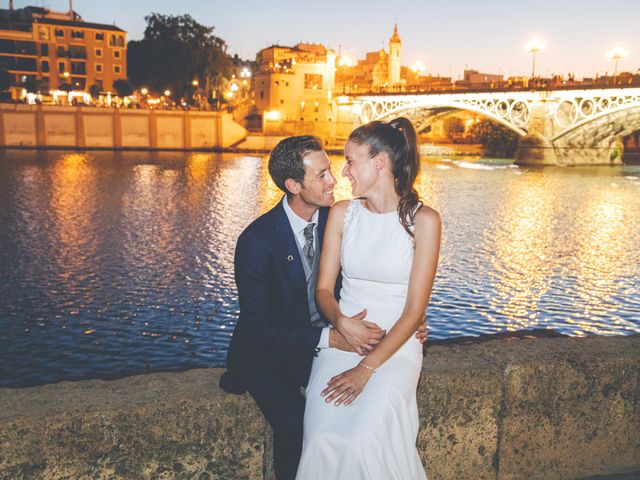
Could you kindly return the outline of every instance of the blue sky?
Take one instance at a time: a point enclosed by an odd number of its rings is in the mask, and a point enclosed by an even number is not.
[[[637,72],[640,65],[640,0],[537,0],[532,2],[499,0],[380,1],[354,2],[331,0],[316,2],[281,0],[262,1],[142,0],[74,0],[74,9],[88,21],[116,24],[129,32],[129,39],[141,38],[145,27],[144,16],[153,11],[166,14],[190,14],[201,23],[215,27],[215,33],[228,43],[230,52],[245,58],[254,58],[257,51],[274,43],[292,45],[300,41],[322,43],[336,51],[340,48],[353,58],[362,57],[365,52],[385,48],[396,20],[403,43],[402,64],[410,65],[419,60],[427,67],[427,73],[459,78],[466,67],[489,73],[500,73],[506,75],[528,75],[531,70],[531,54],[525,51],[526,42],[534,35],[539,35],[546,43],[545,49],[538,54],[536,72],[543,75],[575,73],[580,77],[613,71],[613,61],[606,58],[607,51],[618,44],[629,50],[629,56],[620,62],[619,70]],[[14,0],[16,8],[28,5],[46,6],[55,10],[68,10],[68,0]]]

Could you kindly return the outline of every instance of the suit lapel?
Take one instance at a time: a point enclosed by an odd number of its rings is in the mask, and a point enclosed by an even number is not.
[[[287,270],[296,284],[306,293],[306,278],[302,264],[302,260],[300,256],[297,243],[292,229],[281,202],[275,207],[276,221],[275,230],[279,240],[278,245],[280,249],[278,261],[281,261],[287,265]]]
[[[322,246],[324,234],[325,229],[328,217],[329,208],[319,208],[318,227],[317,231],[318,235],[318,245],[317,254],[320,254],[322,250]]]

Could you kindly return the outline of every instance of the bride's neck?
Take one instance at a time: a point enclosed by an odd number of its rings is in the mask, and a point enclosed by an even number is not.
[[[394,189],[375,189],[367,193],[365,197],[365,206],[371,211],[375,213],[388,213],[397,210],[399,198]]]

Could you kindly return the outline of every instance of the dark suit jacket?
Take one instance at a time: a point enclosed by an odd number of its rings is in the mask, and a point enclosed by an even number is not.
[[[238,238],[235,254],[235,277],[239,295],[240,315],[229,348],[227,358],[227,370],[221,378],[220,387],[231,393],[244,393],[255,376],[276,375],[297,379],[302,386],[306,384],[312,359],[315,355],[322,328],[311,326],[308,303],[306,279],[294,234],[281,202],[251,223]],[[319,253],[328,214],[328,207],[319,210],[317,255]]]

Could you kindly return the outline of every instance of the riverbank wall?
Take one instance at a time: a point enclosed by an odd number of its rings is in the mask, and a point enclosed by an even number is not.
[[[229,148],[245,139],[248,132],[234,121],[230,113],[201,111],[130,109],[14,104],[0,103],[0,147],[11,148],[56,148],[101,149],[187,150]]]
[[[418,391],[420,426],[417,445],[430,479],[580,479],[603,475],[640,473],[640,335],[622,337],[503,339],[428,346]],[[222,369],[200,369],[177,373],[153,373],[109,381],[91,380],[17,389],[0,389],[0,479],[270,479],[270,433],[251,397],[230,395],[217,388]]]

